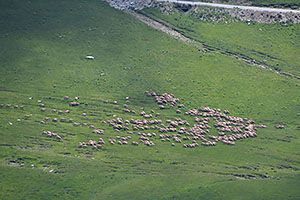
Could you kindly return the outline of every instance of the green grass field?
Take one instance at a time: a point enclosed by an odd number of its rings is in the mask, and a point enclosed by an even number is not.
[[[202,13],[190,15],[189,13],[179,12],[168,15],[163,14],[158,9],[152,8],[141,12],[142,13],[164,23],[168,23],[172,27],[180,31],[187,36],[195,40],[218,49],[236,54],[236,53],[244,55],[261,63],[270,66],[271,68],[291,73],[299,76],[300,74],[299,58],[300,52],[300,39],[299,35],[300,31],[300,24],[260,24],[253,22],[249,24],[245,22],[227,23],[225,22],[231,20],[225,20],[221,23],[209,23],[199,20],[202,15]],[[210,15],[214,15],[213,11]]]
[[[0,107],[0,199],[167,199],[299,199],[300,170],[300,81],[256,68],[227,56],[215,53],[203,53],[194,47],[174,39],[145,25],[128,15],[113,9],[101,1],[67,0],[40,1],[0,0],[0,82],[0,104],[12,104],[11,108]],[[193,117],[175,113],[175,109],[168,108],[160,111],[152,98],[144,96],[144,90],[172,93],[186,106],[183,110],[205,106],[229,110],[233,116],[248,117],[259,123],[268,125],[268,129],[258,129],[258,137],[239,141],[233,146],[218,143],[215,147],[184,148],[179,144],[173,147],[169,143],[154,139],[156,146],[109,145],[107,140],[118,135],[127,136],[125,132],[117,133],[108,125],[100,121],[120,117],[127,119],[143,119],[137,114],[126,114],[120,111],[127,95],[131,97],[129,108],[139,111],[142,106],[148,114],[151,109],[161,113],[162,120],[179,117],[193,123]],[[76,122],[88,123],[105,130],[105,134],[100,136],[107,142],[97,151],[90,147],[85,149],[77,147],[78,142],[98,139],[99,135],[94,134],[89,127],[74,127],[71,123],[47,121],[45,125],[38,123],[46,117],[71,118]],[[287,65],[285,69],[292,72],[298,73],[296,52],[300,49],[282,46],[282,62]],[[227,35],[217,35],[219,24],[205,24],[208,36],[215,29],[215,34],[203,39],[207,43]],[[80,107],[70,107],[64,96],[79,97]],[[61,140],[47,137],[41,134],[46,130],[55,132],[62,136]],[[280,36],[282,32],[280,25],[268,25],[266,29]],[[241,27],[248,27],[242,23],[228,25],[232,32],[241,31]],[[286,34],[299,34],[298,25],[290,25]],[[53,114],[50,109],[65,110],[70,108],[71,113]],[[113,103],[103,104],[106,99],[110,102],[117,100],[120,109],[113,109]],[[287,62],[287,52],[294,52],[292,61]],[[38,99],[45,105],[46,111],[41,113]],[[95,55],[95,60],[84,60],[85,55]],[[277,124],[285,125],[285,129],[274,129]],[[24,109],[13,108],[14,105],[24,105]],[[281,45],[283,40],[279,37],[275,44]],[[241,52],[247,52],[249,48],[245,47]],[[284,41],[298,42],[288,38]],[[132,135],[134,140],[138,140],[136,135]],[[81,116],[84,111],[88,116]],[[24,115],[31,115],[27,120]]]

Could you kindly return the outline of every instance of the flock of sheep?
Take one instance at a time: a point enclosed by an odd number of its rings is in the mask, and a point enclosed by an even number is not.
[[[112,128],[114,132],[124,135],[126,132],[127,136],[122,136],[118,135],[107,139],[107,143],[111,145],[128,145],[137,146],[141,144],[151,147],[156,145],[158,141],[165,143],[169,143],[173,146],[180,145],[185,148],[194,148],[200,145],[207,146],[215,146],[219,143],[230,145],[234,145],[237,140],[239,140],[253,137],[257,137],[257,128],[266,128],[266,125],[258,125],[252,120],[245,118],[231,116],[228,110],[221,111],[220,109],[205,107],[201,107],[197,109],[187,109],[183,112],[186,117],[193,118],[193,122],[179,118],[163,120],[158,118],[160,114],[151,109],[147,114],[144,108],[139,113],[129,108],[130,97],[125,98],[127,104],[123,104],[122,112],[134,114],[132,116],[140,116],[139,119],[128,119],[118,118],[106,120],[102,120],[103,126],[108,126]],[[158,105],[158,108],[162,110],[169,106],[170,108],[177,107],[175,111],[179,117],[185,106],[179,103],[179,99],[174,97],[174,95],[165,93],[161,94],[145,91],[146,95],[153,98]],[[84,123],[74,122],[72,118],[61,117],[60,119],[46,117],[39,123],[44,124],[49,120],[53,122],[64,122],[71,123],[75,126],[85,126],[94,129],[90,132],[97,135],[105,135],[104,129],[95,129],[95,125]],[[97,140],[90,140],[87,142],[78,142],[78,148],[86,148],[90,146],[95,149],[101,148],[106,143],[102,137]],[[61,140],[61,136],[50,131],[41,132],[48,137],[52,137]],[[64,110],[51,109],[51,112],[60,115],[64,113],[70,113],[70,109]],[[68,103],[71,107],[80,105],[78,96],[73,99],[75,100]],[[46,112],[46,106],[39,100],[40,112]],[[113,107],[118,110],[119,106],[117,101],[112,101]],[[11,107],[11,104],[0,104],[0,107]],[[14,108],[24,109],[24,106],[15,105]],[[278,125],[274,128],[282,129],[285,126]],[[29,119],[31,115],[24,115],[25,119]],[[70,98],[66,96],[63,98],[68,102]],[[104,100],[103,103],[108,104],[109,100]],[[87,113],[82,113],[82,116],[87,116]]]

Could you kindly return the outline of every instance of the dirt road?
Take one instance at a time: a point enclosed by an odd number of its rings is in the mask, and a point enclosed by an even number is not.
[[[300,10],[283,9],[273,8],[263,7],[245,6],[234,5],[224,4],[211,3],[199,2],[187,1],[169,0],[155,0],[158,2],[166,2],[182,4],[189,5],[206,6],[213,7],[226,8],[230,9],[237,8],[245,10],[261,11],[268,12],[276,12],[287,13],[289,12],[296,13],[300,14]]]

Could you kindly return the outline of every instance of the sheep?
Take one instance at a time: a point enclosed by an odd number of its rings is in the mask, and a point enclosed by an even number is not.
[[[277,129],[284,129],[286,127],[282,125],[278,125],[274,127]]]
[[[90,60],[94,60],[96,58],[94,56],[88,55],[84,57],[86,58],[84,59]]]
[[[57,134],[50,131],[44,131],[41,133],[49,137],[54,137],[58,139],[62,139],[60,138],[62,137]]]
[[[96,129],[91,132],[94,133],[102,135],[104,134],[104,130],[100,129]]]
[[[120,106],[116,105],[112,107],[115,109],[118,109],[119,107]]]
[[[60,120],[61,122],[65,122],[66,120],[66,118],[61,118]]]
[[[73,125],[74,126],[80,126],[80,123],[78,123],[74,122]]]
[[[78,102],[70,102],[69,105],[72,106],[79,106],[81,104]]]
[[[178,104],[178,108],[184,108],[184,105],[182,104]]]

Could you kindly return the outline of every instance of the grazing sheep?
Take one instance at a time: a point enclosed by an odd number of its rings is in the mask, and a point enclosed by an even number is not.
[[[69,96],[64,96],[64,99],[67,100],[69,99]]]
[[[72,106],[79,106],[81,104],[78,102],[70,102],[69,105]]]
[[[84,57],[86,58],[84,59],[90,60],[94,60],[96,58],[94,56],[88,55]]]
[[[277,129],[284,129],[286,127],[282,125],[278,125],[274,127]]]
[[[74,126],[80,126],[80,123],[78,123],[74,122],[73,125]]]
[[[60,138],[62,137],[57,134],[50,131],[44,131],[41,133],[49,137],[54,137],[58,139],[62,139]]]
[[[102,135],[104,134],[104,130],[100,129],[95,129],[97,130],[93,130],[92,133],[94,133]]]
[[[182,104],[178,104],[178,108],[184,108],[184,105]]]
[[[114,109],[118,109],[120,107],[118,105],[114,105],[113,107]]]

